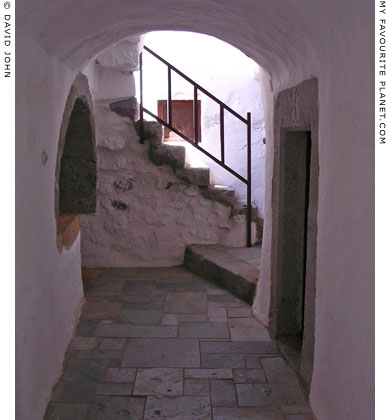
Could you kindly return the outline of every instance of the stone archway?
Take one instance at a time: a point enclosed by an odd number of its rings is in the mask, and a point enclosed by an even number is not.
[[[65,107],[60,133],[60,138],[58,147],[55,182],[55,212],[57,224],[57,247],[60,252],[64,246],[70,247],[78,235],[80,229],[79,214],[94,213],[96,208],[96,153],[95,130],[92,96],[89,89],[87,77],[79,73],[72,86]]]

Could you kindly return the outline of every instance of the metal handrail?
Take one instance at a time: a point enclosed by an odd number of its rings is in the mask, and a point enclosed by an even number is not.
[[[167,121],[165,121],[147,109],[143,105],[143,67],[142,52],[140,55],[140,142],[144,144],[144,112],[151,116],[164,126],[178,135],[193,146],[237,178],[247,186],[247,247],[251,247],[251,221],[252,217],[251,196],[251,113],[247,112],[247,119],[243,117],[190,78],[149,48],[144,45],[144,49],[168,67],[168,89],[167,112]],[[225,161],[224,114],[225,110],[229,112],[235,117],[247,125],[247,178],[243,177],[227,165]],[[214,156],[199,145],[198,114],[198,91],[203,93],[220,105],[220,129],[221,157],[220,159]],[[195,142],[175,128],[172,124],[172,70],[194,86],[193,107],[194,133]]]

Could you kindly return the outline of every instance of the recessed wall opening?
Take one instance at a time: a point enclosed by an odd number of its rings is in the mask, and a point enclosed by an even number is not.
[[[190,140],[195,141],[194,134],[194,109],[193,100],[172,100],[172,124],[181,132],[187,136]],[[158,117],[167,122],[167,100],[158,100]],[[185,142],[182,138],[166,127],[164,127],[164,141],[168,141],[172,140]],[[198,118],[197,116],[198,128],[198,142],[201,142],[201,101],[197,100],[197,110]]]
[[[306,277],[308,215],[310,183],[311,145],[311,131],[289,131],[281,138],[280,161],[280,175],[281,179],[279,209],[280,218],[279,223],[279,265],[277,298],[279,303],[278,316],[276,326],[276,335],[279,340],[286,341],[296,349],[301,350],[304,331]]]
[[[57,247],[60,251],[64,247],[69,248],[74,242],[79,234],[80,228],[79,214],[83,214],[94,213],[96,209],[96,161],[94,149],[93,134],[90,119],[90,111],[82,99],[78,98],[74,104],[66,131],[65,139],[60,164],[58,187]]]
[[[318,143],[318,80],[312,78],[279,93],[275,102],[274,129],[275,150],[273,179],[272,216],[273,239],[272,246],[272,273],[270,311],[270,331],[279,343],[283,353],[299,376],[304,386],[309,390],[313,369],[315,338],[316,276],[318,192],[319,166]]]

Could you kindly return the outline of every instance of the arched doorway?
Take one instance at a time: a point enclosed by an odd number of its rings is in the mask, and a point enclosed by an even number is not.
[[[88,86],[87,78],[80,74],[75,80],[70,92],[65,109],[61,129],[57,160],[55,191],[55,209],[57,224],[57,247],[59,251],[72,245],[77,237],[80,230],[79,214],[86,214],[95,212],[96,206],[96,156],[94,123],[92,101]]]

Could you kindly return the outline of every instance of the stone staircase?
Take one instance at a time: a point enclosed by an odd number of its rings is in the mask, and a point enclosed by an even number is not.
[[[193,272],[214,282],[232,293],[245,302],[252,304],[256,289],[260,267],[245,258],[238,258],[232,251],[245,250],[246,243],[246,205],[236,198],[234,189],[229,187],[210,184],[210,168],[206,166],[191,166],[186,160],[186,149],[183,145],[163,143],[163,128],[159,123],[144,121],[143,139],[149,141],[149,159],[157,166],[166,165],[171,167],[175,175],[180,181],[198,188],[203,197],[216,201],[230,207],[231,228],[224,242],[217,245],[193,245],[187,246],[184,257],[184,265]],[[256,226],[258,211],[257,207],[252,207],[252,242],[256,243]],[[256,249],[250,248],[247,252],[252,253],[258,251],[258,262],[260,262],[260,246]],[[141,135],[139,120],[135,125],[137,133]]]
[[[246,204],[236,198],[234,189],[228,186],[214,185],[210,184],[210,168],[206,166],[191,166],[187,160],[186,155],[186,149],[184,145],[171,144],[163,141],[163,127],[157,122],[144,121],[143,136],[144,141],[149,143],[149,158],[156,166],[166,165],[171,167],[175,175],[180,181],[197,187],[202,195],[207,199],[219,202],[230,207],[232,227],[229,234],[221,245],[232,246],[246,246]],[[257,225],[258,209],[254,205],[252,208],[252,244],[257,242]],[[140,121],[135,121],[135,127],[136,131],[141,137]]]

